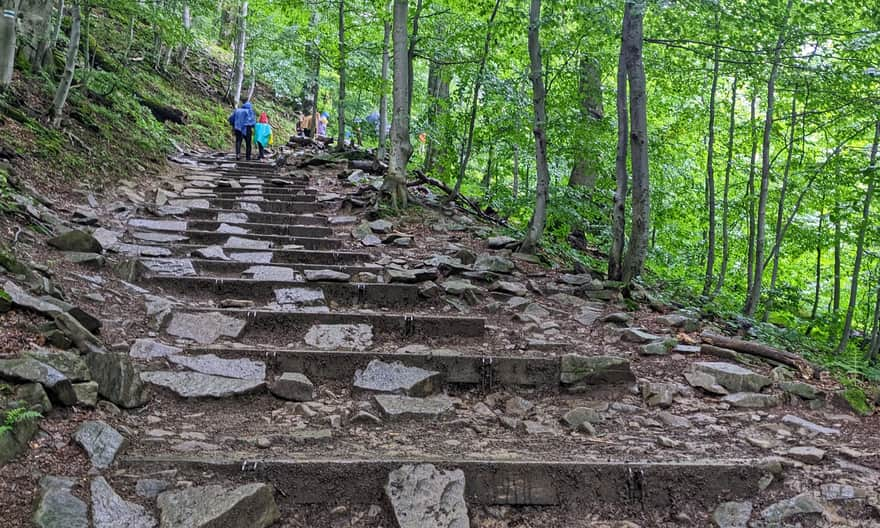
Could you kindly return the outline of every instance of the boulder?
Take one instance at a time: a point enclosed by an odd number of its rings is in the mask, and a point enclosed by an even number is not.
[[[98,383],[98,391],[101,396],[119,406],[125,408],[139,407],[148,401],[148,396],[146,388],[141,379],[139,370],[127,355],[119,354],[100,349],[96,349],[85,356],[86,364],[88,365],[92,380]]]
[[[696,362],[691,365],[691,371],[704,373],[713,376],[718,384],[722,386],[730,392],[759,392],[764,387],[769,385],[773,382],[769,377],[761,375],[743,367],[729,363],[721,362]]]
[[[809,464],[819,464],[824,458],[827,451],[811,446],[797,446],[789,449],[786,453],[787,456],[796,460]]]
[[[350,274],[333,270],[305,270],[304,273],[306,280],[310,282],[348,282],[352,278]]]
[[[5,433],[0,434],[0,466],[8,462],[29,448],[29,442],[38,431],[38,420],[33,419],[20,420],[13,424],[12,430]]]
[[[281,517],[274,499],[271,486],[260,483],[252,483],[233,489],[227,489],[215,485],[167,491],[158,495],[157,504],[160,509],[161,528],[265,528],[273,524]]]
[[[677,385],[669,383],[649,382],[641,384],[640,389],[643,399],[649,407],[654,407],[667,408],[672,405],[674,396],[678,393]]]
[[[465,484],[465,476],[461,470],[443,471],[430,464],[405,465],[391,472],[385,487],[385,492],[392,509],[393,515],[399,528],[470,528],[466,502],[464,498]]]
[[[724,502],[717,507],[713,513],[712,520],[717,528],[747,528],[748,524],[753,508],[752,502]]]
[[[238,379],[253,380],[263,380],[266,376],[266,366],[264,362],[252,360],[246,358],[230,359],[224,359],[212,354],[190,356],[186,355],[177,355],[167,356],[170,362],[200,373]]]
[[[568,354],[561,357],[561,367],[560,382],[570,389],[583,388],[592,385],[618,384],[629,383],[635,381],[635,377],[630,367],[630,362],[625,358],[614,356],[582,356],[575,354]]]
[[[264,380],[244,379],[237,379],[192,372],[151,371],[140,374],[143,381],[167,388],[185,398],[194,398],[207,397],[220,398],[252,393],[262,389],[265,385]]]
[[[73,384],[73,388],[76,395],[77,405],[80,405],[88,407],[94,407],[97,405],[98,397],[98,384],[92,380],[88,382],[78,383]]]
[[[487,271],[496,273],[511,274],[515,269],[515,263],[509,259],[495,255],[483,254],[478,256],[473,266],[476,271]]]
[[[91,379],[89,371],[85,362],[79,354],[67,351],[54,351],[43,348],[37,348],[26,353],[25,355],[52,367],[59,371],[73,382],[89,381]]]
[[[166,332],[171,335],[192,340],[200,344],[212,344],[222,336],[236,338],[240,336],[246,325],[245,321],[218,312],[190,313],[174,312],[167,326]]]
[[[74,438],[84,449],[88,454],[92,464],[95,468],[102,469],[108,468],[113,462],[118,452],[125,447],[127,441],[118,431],[103,421],[87,421],[82,423],[75,433]]]
[[[647,332],[641,329],[635,328],[627,328],[622,331],[621,338],[625,341],[637,344],[643,344],[658,341],[662,341],[662,337]]]
[[[16,386],[14,397],[10,398],[12,401],[21,402],[29,409],[42,413],[46,413],[52,409],[52,405],[50,399],[43,386],[39,383],[27,383]],[[0,397],[0,406],[4,400]],[[76,394],[76,385],[74,385],[74,391]]]
[[[157,523],[154,517],[147,512],[143,506],[123,500],[102,476],[92,479],[91,488],[92,510],[94,528],[117,528],[121,527],[132,528],[154,528]]]
[[[34,525],[40,528],[90,528],[88,516],[88,508],[85,502],[74,496],[71,491],[76,481],[71,478],[51,476],[41,478],[39,484],[41,489],[39,501],[33,517]]]
[[[729,391],[717,383],[713,375],[701,372],[686,372],[684,376],[688,383],[693,387],[702,389],[710,393],[718,395],[727,395]]]
[[[361,324],[319,324],[311,327],[304,338],[306,344],[322,350],[349,349],[358,350],[365,350],[372,345],[373,332],[371,325]]]
[[[526,286],[519,282],[507,281],[498,281],[489,287],[490,290],[501,293],[518,296],[524,296],[528,294],[528,290]]]
[[[303,374],[299,373],[285,372],[274,381],[269,387],[270,392],[276,396],[286,400],[302,402],[313,400],[315,388],[313,383]]]
[[[805,517],[812,514],[821,515],[825,510],[822,504],[814,497],[808,493],[803,493],[796,496],[776,503],[770,506],[761,512],[761,518],[765,521],[772,523],[779,523],[788,518],[796,515]]]
[[[363,369],[358,369],[355,374],[354,381],[354,387],[363,390],[387,393],[401,393],[409,396],[422,397],[434,393],[439,387],[441,376],[439,372],[431,371],[416,367],[409,367],[400,362],[388,363],[375,358]]]
[[[779,386],[784,392],[809,400],[813,400],[822,397],[824,393],[812,385],[800,382],[796,382],[780,381]]]
[[[393,224],[389,221],[382,219],[381,219],[370,222],[368,225],[371,231],[375,233],[386,234],[391,233],[393,229]]]
[[[69,378],[53,367],[30,357],[0,360],[0,379],[23,382],[31,382],[41,384],[53,400],[63,405],[72,405],[76,403],[76,396]]]
[[[721,401],[738,408],[768,408],[777,406],[781,404],[780,398],[774,395],[765,394],[750,392],[737,392],[725,396]]]
[[[101,253],[103,249],[101,243],[92,236],[89,232],[82,230],[72,230],[47,240],[47,243],[51,246],[62,251],[69,251],[91,253]]]

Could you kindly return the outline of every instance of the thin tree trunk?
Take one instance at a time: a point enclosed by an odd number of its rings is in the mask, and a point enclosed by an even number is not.
[[[135,16],[131,16],[129,23],[129,28],[126,46],[123,56],[123,62],[128,63],[134,38],[135,21]]]
[[[53,10],[47,0],[47,8],[39,30],[39,38],[36,44],[31,62],[31,68],[34,73],[43,70],[45,57],[49,50],[52,43],[53,25]],[[59,16],[63,16],[63,8],[59,12]]]
[[[423,0],[417,0],[416,7],[412,19],[412,30],[409,41],[407,53],[408,83],[408,91],[407,112],[411,115],[412,100],[413,94],[413,78],[414,80],[413,65],[419,38],[419,26],[421,13],[423,5]]]
[[[448,72],[433,60],[429,66],[428,85],[429,106],[427,127],[429,131],[424,164],[424,172],[428,173],[433,171],[438,155],[445,158],[445,146],[443,140],[435,132],[438,121],[442,111],[441,101],[446,101],[449,97],[449,83]]]
[[[448,198],[450,201],[455,199],[458,195],[464,178],[472,151],[473,141],[476,119],[478,108],[479,96],[481,89],[492,36],[492,31],[495,18],[501,4],[501,0],[496,0],[491,14],[487,24],[486,34],[478,71],[473,87],[468,124],[468,128],[461,151],[457,177],[453,192]]]
[[[823,228],[824,215],[820,214],[816,247],[815,285],[814,294],[810,318],[811,322],[806,334],[809,336],[811,328],[812,329],[817,315],[821,290],[821,270],[822,250]]]
[[[246,32],[246,22],[248,11],[248,0],[242,1],[240,12],[238,16],[238,25],[235,55],[235,67],[233,86],[233,102],[236,107],[240,105],[241,99],[242,85],[244,80],[245,66],[245,54],[247,37]]]
[[[338,21],[338,38],[339,60],[338,77],[339,75],[337,112],[338,117],[337,150],[344,150],[345,146],[345,108],[346,86],[346,58],[345,35],[345,4],[344,0],[339,0]]]
[[[389,51],[392,27],[390,22],[386,19],[384,23],[383,46],[381,72],[382,81],[379,108],[379,120],[378,141],[377,158],[384,161],[386,155],[387,113],[387,90],[389,71]]]
[[[708,232],[706,270],[702,294],[708,297],[714,278],[715,259],[716,229],[715,183],[714,178],[714,159],[716,99],[720,63],[719,59],[720,51],[719,47],[715,45],[713,55],[713,64],[712,81],[710,95],[707,152],[706,196],[708,211]],[[719,21],[719,16],[716,8],[715,17],[715,28],[717,34]]]
[[[48,48],[42,58],[42,67],[45,69],[54,64],[54,51],[61,33],[61,29],[65,8],[65,0],[58,0],[57,15]]]
[[[871,150],[869,167],[865,172],[867,176],[867,187],[864,200],[861,221],[858,232],[856,251],[850,288],[850,293],[842,336],[837,348],[838,355],[845,351],[850,337],[856,305],[861,267],[864,252],[865,238],[869,223],[873,193],[876,182],[878,145],[880,147],[880,119],[875,123],[875,133]]]
[[[580,103],[580,121],[601,121],[604,117],[604,111],[602,101],[602,84],[601,73],[598,61],[590,57],[585,56],[580,58],[578,92]],[[572,168],[569,179],[569,187],[584,187],[592,191],[598,176],[598,163],[595,149],[588,149],[583,143],[575,147],[577,151],[574,157]]]
[[[747,287],[746,298],[750,296],[754,275],[755,235],[756,228],[755,223],[755,179],[757,168],[757,150],[758,146],[756,122],[756,118],[757,94],[753,91],[750,104],[750,119],[751,153],[748,179],[746,189],[746,197],[748,217],[747,250]]]
[[[626,55],[626,65],[629,90],[630,130],[630,148],[632,179],[632,201],[631,205],[632,217],[630,238],[624,262],[623,279],[627,284],[642,273],[647,255],[650,219],[650,189],[648,155],[646,81],[642,54],[643,36],[643,17],[647,5],[645,0],[626,2],[625,9],[630,11],[629,25],[624,34],[624,43],[628,49]]]
[[[729,251],[730,247],[729,232],[729,198],[730,180],[733,164],[733,156],[736,121],[736,105],[738,78],[735,74],[733,81],[731,90],[730,119],[728,130],[727,153],[727,157],[725,169],[722,204],[722,259],[720,268],[713,295],[717,296],[721,291],[725,280],[729,262]]]
[[[482,183],[482,186],[485,190],[488,196],[488,191],[491,185],[491,180],[494,160],[495,144],[490,142],[489,148],[487,164]]]
[[[547,143],[545,129],[547,120],[546,115],[545,100],[546,94],[543,77],[543,70],[540,39],[541,9],[541,0],[531,0],[529,15],[528,46],[530,61],[530,75],[533,92],[534,124],[533,132],[535,137],[536,151],[536,163],[537,183],[535,208],[529,224],[525,238],[519,248],[520,253],[533,254],[537,248],[545,226],[547,210],[546,211],[550,177],[547,159]]]
[[[63,114],[63,109],[67,99],[74,76],[79,47],[81,24],[80,9],[79,2],[73,2],[71,10],[71,25],[69,42],[65,62],[65,69],[56,91],[53,102],[52,113],[52,126],[56,128],[60,126]]]
[[[185,35],[185,41],[180,48],[177,61],[181,65],[185,65],[189,50],[189,40],[191,32],[191,27],[192,23],[191,12],[188,0],[184,0],[182,11],[182,24]]]
[[[513,181],[512,190],[513,200],[517,199],[518,195],[519,187],[519,150],[518,145],[513,145]]]
[[[869,362],[873,362],[877,357],[880,350],[880,284],[876,284],[875,289],[876,299],[874,307],[874,313],[872,325],[872,331],[870,344],[866,356]]]
[[[5,90],[11,82],[14,69],[17,34],[16,36],[17,11],[13,9],[9,9],[0,13],[0,91]]]
[[[257,76],[252,67],[251,77],[251,81],[248,89],[247,96],[247,100],[252,100],[255,93]]]
[[[832,312],[835,314],[839,313],[841,296],[841,279],[842,275],[841,268],[841,258],[842,252],[841,243],[842,239],[841,226],[841,220],[842,210],[838,203],[835,207],[835,212],[832,220],[834,224],[834,255],[833,282],[832,305]]]
[[[628,140],[629,133],[628,126],[626,67],[626,48],[621,44],[619,55],[617,75],[617,91],[616,102],[618,135],[617,139],[616,160],[616,185],[612,213],[612,243],[609,253],[608,278],[612,280],[623,280],[623,254],[625,246],[625,238],[626,220],[625,215],[629,176],[627,168]],[[628,24],[628,13],[625,11],[623,26]]]
[[[393,113],[391,135],[392,146],[389,166],[384,179],[382,189],[390,195],[393,208],[406,208],[408,199],[406,185],[407,165],[413,150],[409,136],[410,115],[408,110],[409,98],[408,91],[409,87],[408,50],[408,0],[393,0],[394,11],[392,36],[393,41],[394,70],[392,95]]]

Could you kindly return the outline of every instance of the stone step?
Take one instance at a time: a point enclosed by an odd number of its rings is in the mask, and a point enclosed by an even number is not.
[[[210,189],[213,193],[225,196],[245,196],[254,195],[268,197],[272,197],[276,196],[280,197],[294,195],[314,195],[318,194],[316,189],[299,186],[286,186],[282,187],[261,185],[263,186],[255,186],[245,184],[242,188],[215,187]]]
[[[269,179],[264,175],[254,176],[231,174],[220,172],[197,172],[184,175],[183,181],[193,184],[197,182],[206,182],[212,184],[216,183],[234,181],[242,185],[259,185],[268,188],[273,188],[282,189],[292,187],[306,187],[310,184],[308,177],[292,176],[280,176],[276,175]],[[218,185],[219,188],[224,185]]]
[[[373,504],[385,502],[384,489],[389,473],[407,464],[430,463],[441,469],[462,469],[466,482],[465,499],[469,505],[541,506],[570,505],[593,513],[612,511],[638,515],[648,511],[668,511],[671,516],[684,506],[698,506],[710,511],[721,502],[750,498],[756,495],[764,472],[758,460],[710,460],[686,462],[669,461],[641,462],[622,460],[568,461],[548,462],[539,457],[522,460],[483,458],[389,457],[367,459],[349,458],[297,459],[296,455],[282,459],[249,459],[226,455],[199,457],[173,455],[143,456],[128,455],[119,460],[119,466],[129,473],[157,474],[161,471],[177,470],[176,478],[200,483],[208,475],[235,483],[264,482],[274,485],[281,512],[293,511],[299,504],[335,504],[340,503]]]
[[[167,333],[171,329],[178,329],[182,323],[177,325],[178,314],[183,314],[187,320],[185,324],[195,332],[201,332],[204,327],[196,327],[196,319],[200,323],[207,313],[209,319],[219,319],[221,315],[224,322],[216,324],[229,330],[227,336],[240,339],[242,343],[258,344],[290,342],[302,340],[315,325],[345,325],[349,327],[365,324],[374,341],[397,340],[404,342],[411,340],[430,338],[448,342],[481,337],[485,334],[485,319],[480,317],[439,316],[414,314],[367,312],[327,312],[277,311],[261,309],[229,309],[182,307],[173,310],[163,323],[162,330]],[[342,348],[328,341],[326,349]],[[348,346],[344,348],[358,348],[359,345]],[[208,344],[214,341],[201,342]]]
[[[254,267],[253,263],[228,260],[218,260],[195,258],[189,260],[198,275],[203,276],[236,278],[240,278],[245,270]],[[297,273],[301,274],[306,270],[330,270],[353,275],[360,273],[366,273],[381,274],[384,268],[381,266],[369,264],[327,264],[315,263],[311,264],[297,263],[291,263],[283,264],[274,263],[270,265],[274,267],[288,268]]]
[[[235,199],[241,201],[262,203],[266,201],[279,202],[309,203],[316,201],[317,196],[313,194],[294,192],[282,192],[248,193],[240,192],[236,193],[226,192],[220,192],[216,189],[207,189],[191,188],[189,194],[184,196],[184,198],[229,199]]]
[[[279,225],[315,225],[322,226],[327,224],[327,217],[317,216],[309,214],[298,215],[282,213],[262,212],[252,212],[230,209],[194,208],[187,211],[186,217],[192,220],[204,220],[225,221],[222,219],[239,218],[246,218],[246,222],[255,223]]]
[[[199,220],[171,221],[135,218],[129,220],[128,225],[135,228],[156,231],[178,232],[188,230],[211,232],[217,232],[222,224],[247,231],[241,234],[262,234],[307,237],[331,237],[334,233],[332,229],[324,226],[288,224],[237,222],[245,218],[227,215],[225,219],[235,221]],[[225,234],[234,234],[229,231]]]
[[[292,236],[256,233],[228,233],[212,231],[187,230],[177,231],[173,233],[166,233],[185,237],[185,240],[170,240],[166,242],[186,242],[190,244],[205,245],[216,245],[224,247],[229,243],[229,249],[256,251],[268,250],[274,246],[280,248],[284,246],[300,246],[305,249],[312,250],[328,250],[343,247],[342,239],[318,237]],[[154,242],[164,242],[161,240],[154,240]],[[138,231],[151,231],[147,229]]]
[[[221,198],[205,198],[199,200],[204,200],[208,204],[207,208],[228,209],[239,211],[266,212],[294,214],[313,213],[320,211],[324,209],[324,205],[315,201],[313,196],[312,201],[308,202],[302,201],[250,201]]]
[[[258,249],[227,249],[223,252],[233,260],[254,264],[303,264],[326,265],[345,265],[371,261],[373,257],[370,253],[359,252],[318,250]],[[189,244],[174,244],[165,246],[175,257],[186,257],[191,255],[194,250],[204,249],[205,245]]]
[[[283,293],[278,290],[292,289],[305,290],[320,290],[323,294],[324,301],[316,304],[325,306],[331,303],[338,305],[353,306],[365,305],[391,308],[405,306],[413,306],[425,301],[419,294],[419,285],[399,284],[332,282],[315,282],[279,280],[260,280],[239,278],[191,277],[169,276],[147,274],[139,278],[138,283],[147,288],[158,288],[166,292],[184,296],[189,300],[206,300],[245,299],[254,301],[258,306],[278,302]]]

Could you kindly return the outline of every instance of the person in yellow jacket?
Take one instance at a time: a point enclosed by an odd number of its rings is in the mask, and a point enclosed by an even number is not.
[[[272,129],[266,112],[262,112],[254,128],[254,141],[257,145],[259,152],[257,159],[261,159],[264,157],[265,149],[272,144],[273,140],[272,133]]]

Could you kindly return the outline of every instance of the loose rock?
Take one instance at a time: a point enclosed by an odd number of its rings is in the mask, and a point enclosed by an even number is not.
[[[112,427],[103,421],[87,421],[82,423],[75,433],[74,438],[88,453],[93,466],[100,469],[105,469],[112,464],[117,454],[127,443],[126,439]]]
[[[209,397],[220,398],[256,392],[265,386],[265,382],[261,380],[244,379],[236,379],[191,372],[152,371],[140,374],[143,381],[168,388],[182,397],[189,398]]]
[[[166,330],[167,333],[174,336],[193,340],[200,344],[210,344],[216,341],[222,336],[237,338],[245,328],[246,322],[218,312],[196,313],[188,313],[174,312]]]
[[[272,384],[269,387],[270,392],[276,396],[283,399],[301,402],[314,400],[314,384],[303,374],[299,373],[285,372]]]
[[[123,500],[111,487],[103,477],[98,477],[92,480],[91,486],[92,510],[94,522],[94,528],[117,528],[121,527],[132,528],[152,528],[156,526],[156,520],[147,512],[143,506]]]
[[[271,489],[267,484],[255,483],[229,490],[217,485],[190,488],[181,490],[164,492],[158,496],[157,504],[161,512],[161,528],[213,528],[217,527],[240,528],[265,528],[271,525],[281,517],[276,504]]]
[[[88,509],[86,503],[73,495],[71,491],[75,483],[74,479],[64,477],[46,476],[39,481],[41,490],[40,499],[33,520],[35,525],[39,528],[89,528]]]
[[[354,387],[364,390],[389,393],[402,393],[409,396],[422,397],[432,394],[439,387],[440,373],[423,369],[418,367],[409,367],[400,362],[388,363],[374,358],[364,370],[358,369],[355,374],[354,381]]]
[[[365,350],[371,346],[373,335],[371,326],[364,324],[347,325],[343,324],[338,325],[320,324],[310,328],[304,339],[307,344],[319,349],[326,350],[344,349]]]
[[[385,492],[391,505],[397,525],[401,528],[466,528],[470,527],[467,508],[464,498],[465,484],[464,473],[460,470],[442,471],[430,464],[406,465],[390,473],[385,488]]]

